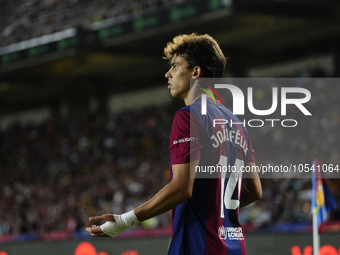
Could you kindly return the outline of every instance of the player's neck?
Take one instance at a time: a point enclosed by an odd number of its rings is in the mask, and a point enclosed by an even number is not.
[[[191,95],[191,97],[189,92],[188,95],[185,99],[184,97],[184,102],[186,106],[193,104],[196,100],[200,98],[203,93],[201,93],[193,95]]]
[[[194,84],[191,87],[187,93],[186,98],[185,96],[184,101],[186,106],[193,104],[197,99],[201,97],[202,93],[202,90],[198,89],[199,88],[199,84],[196,79]]]

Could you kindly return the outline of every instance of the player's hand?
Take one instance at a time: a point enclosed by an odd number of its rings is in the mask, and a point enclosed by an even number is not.
[[[86,231],[90,233],[93,237],[112,237],[129,228],[139,223],[139,222],[133,210],[132,211],[125,213],[121,215],[110,214],[106,214],[101,216],[91,217],[90,216],[89,221],[93,223],[101,221],[107,221],[102,225],[100,226],[92,225],[92,227],[86,228]]]
[[[100,227],[101,226],[92,225],[92,227],[87,227],[85,230],[90,233],[93,237],[110,237],[104,233],[103,232]],[[100,216],[90,217],[89,220],[92,223],[94,223],[102,221],[107,221],[114,222],[114,218],[112,214],[107,214]]]

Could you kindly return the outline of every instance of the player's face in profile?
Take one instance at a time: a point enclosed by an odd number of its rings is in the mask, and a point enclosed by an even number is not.
[[[165,76],[168,80],[168,87],[172,96],[178,98],[182,99],[186,99],[189,95],[190,87],[190,80],[192,73],[193,69],[188,69],[189,64],[188,63],[184,58],[177,54],[175,54],[171,62],[171,67],[169,71],[165,74]]]

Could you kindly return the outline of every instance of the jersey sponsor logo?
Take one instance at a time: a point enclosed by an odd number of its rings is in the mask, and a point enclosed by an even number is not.
[[[221,226],[218,230],[218,234],[220,238],[220,239],[224,240],[228,239],[229,240],[244,240],[244,236],[243,232],[242,227],[228,227]]]
[[[177,144],[185,142],[194,141],[195,139],[198,140],[198,138],[194,137],[188,137],[186,138],[180,139],[173,141],[173,144]]]

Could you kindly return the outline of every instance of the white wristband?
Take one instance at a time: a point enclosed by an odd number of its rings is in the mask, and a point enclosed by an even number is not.
[[[133,209],[132,211],[125,213],[121,215],[123,220],[124,220],[127,226],[131,227],[141,222],[137,219],[137,218]]]
[[[101,230],[108,236],[112,237],[129,228],[139,223],[139,221],[136,216],[133,210],[132,211],[125,213],[121,215],[113,215],[115,222],[109,222],[109,221],[105,223],[100,226]]]

